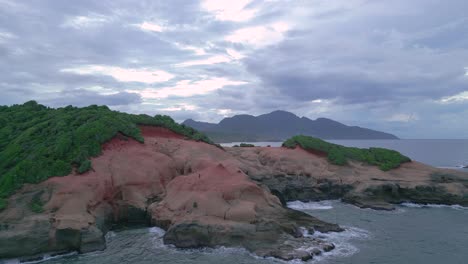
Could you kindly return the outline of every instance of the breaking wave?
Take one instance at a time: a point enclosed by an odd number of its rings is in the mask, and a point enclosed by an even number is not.
[[[411,208],[449,208],[457,210],[468,210],[468,207],[464,207],[460,205],[453,205],[435,204],[423,204],[407,203],[403,203],[399,205],[401,206]]]
[[[333,209],[332,201],[330,200],[324,200],[326,201],[312,202],[305,202],[297,201],[289,202],[287,203],[287,207],[297,210],[326,210]]]

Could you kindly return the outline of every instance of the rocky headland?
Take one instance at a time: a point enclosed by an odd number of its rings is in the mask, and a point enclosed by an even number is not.
[[[165,128],[148,126],[141,126],[144,144],[120,134],[104,144],[102,154],[91,159],[92,169],[83,174],[73,171],[70,175],[50,178],[38,184],[26,184],[7,199],[8,204],[0,213],[0,258],[29,257],[46,252],[77,251],[83,253],[105,249],[105,234],[117,225],[136,226],[157,226],[165,229],[164,242],[182,248],[226,246],[243,247],[260,256],[271,256],[286,260],[297,259],[307,260],[322,252],[333,250],[333,244],[319,239],[303,236],[303,231],[338,232],[344,230],[335,224],[327,223],[306,214],[284,207],[287,201],[337,199],[364,208],[392,210],[395,204],[406,202],[468,205],[468,174],[457,171],[438,169],[416,162],[407,162],[395,169],[384,171],[375,166],[353,161],[344,166],[331,164],[326,156],[299,148],[250,147],[246,148],[221,148],[211,144],[190,140]]]

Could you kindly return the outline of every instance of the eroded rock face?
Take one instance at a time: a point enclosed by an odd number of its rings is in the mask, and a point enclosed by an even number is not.
[[[240,168],[248,174],[251,179],[279,193],[287,201],[299,200],[306,201],[314,201],[326,199],[339,199],[363,208],[370,208],[378,210],[394,210],[394,204],[405,202],[468,205],[468,174],[453,170],[439,169],[416,162],[403,163],[399,168],[385,172],[376,167],[352,161],[348,166],[337,166],[329,163],[323,155],[306,151],[302,149],[268,148],[256,147],[254,148],[228,148],[227,151],[235,157],[241,163]]]
[[[165,242],[184,248],[224,246],[240,246],[263,256],[275,256],[283,259],[298,258],[305,258],[304,254],[312,258],[311,252],[306,250],[296,253],[296,248],[292,246],[284,248],[286,242],[296,245],[310,243],[314,243],[320,251],[325,242],[302,237],[300,228],[319,229],[324,227],[330,231],[342,231],[337,225],[329,224],[307,215],[283,207],[279,199],[250,180],[244,173],[234,166],[229,167],[221,163],[188,175],[178,177],[168,184],[165,199],[150,206],[149,210],[154,223],[161,221],[168,223],[168,230],[164,238]],[[277,256],[278,251],[284,253]]]
[[[264,252],[273,252],[275,248],[271,246],[280,241],[295,240],[298,236],[299,223],[289,217],[290,211],[282,206],[279,199],[250,179],[239,167],[239,161],[226,151],[208,144],[185,140],[180,136],[162,128],[142,127],[145,145],[123,137],[117,137],[103,146],[103,154],[92,160],[93,170],[82,175],[73,174],[68,176],[52,178],[37,185],[28,185],[10,198],[8,208],[0,213],[0,258],[6,258],[69,250],[84,252],[105,249],[104,234],[114,225],[157,225],[168,230],[164,240],[179,247],[224,246],[243,246],[253,251],[264,247]],[[30,205],[34,197],[39,197],[43,206],[41,213],[31,212]],[[328,224],[309,216],[300,225],[311,226]],[[337,230],[337,226],[329,225]]]
[[[74,174],[63,177],[52,178],[39,184],[25,186],[9,199],[8,207],[0,213],[0,259],[49,252],[75,251],[86,252],[105,249],[105,233],[116,224],[125,225],[155,225],[167,230],[163,241],[181,247],[241,246],[261,256],[272,256],[287,260],[292,259],[307,259],[333,248],[332,244],[302,235],[301,229],[324,232],[337,232],[342,230],[339,226],[323,222],[304,213],[285,208],[282,204],[291,200],[315,200],[339,198],[362,207],[370,207],[376,209],[391,209],[391,203],[406,201],[440,203],[468,205],[467,174],[446,170],[440,170],[415,162],[404,164],[398,169],[383,173],[378,168],[357,163],[342,167],[329,164],[325,157],[299,149],[269,148],[229,148],[225,151],[212,145],[187,140],[165,129],[152,127],[142,127],[145,145],[123,137],[117,137],[104,145],[102,155],[93,159],[93,170],[83,175]],[[43,212],[33,213],[30,206],[33,199],[41,201]]]

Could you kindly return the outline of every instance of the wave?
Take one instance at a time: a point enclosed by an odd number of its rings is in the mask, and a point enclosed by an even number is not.
[[[468,167],[467,169],[465,165],[458,165],[454,166],[439,166],[436,168],[445,169],[449,169],[463,171],[468,171]]]
[[[459,205],[453,205],[435,204],[418,204],[406,202],[407,203],[401,203],[400,206],[411,208],[449,208],[457,210],[468,210],[468,207],[466,207]]]
[[[78,252],[74,251],[73,252],[69,252],[61,254],[53,253],[47,253],[37,257],[34,257],[34,260],[29,261],[24,259],[17,258],[15,259],[3,260],[3,262],[0,261],[0,263],[9,264],[30,264],[39,263],[47,261],[66,257],[73,256],[78,254]],[[32,259],[33,257],[29,258]]]
[[[162,229],[157,227],[152,227],[147,230],[151,236],[153,244],[153,248],[164,248],[165,250],[169,250],[175,252],[184,254],[211,254],[222,255],[245,254],[251,254],[247,250],[243,248],[233,247],[226,247],[222,246],[213,248],[208,248],[184,249],[177,248],[172,245],[168,245],[164,244],[163,240],[163,236],[167,233]]]
[[[324,252],[322,255],[314,256],[313,263],[317,262],[321,262],[326,259],[340,257],[345,257],[353,255],[360,251],[358,248],[352,244],[352,241],[359,240],[366,240],[371,238],[370,233],[366,230],[354,227],[348,227],[344,226],[345,231],[341,232],[322,233],[317,231],[312,234],[308,233],[307,229],[303,228],[302,232],[304,236],[323,240],[335,244],[335,249],[329,252]],[[162,229],[154,227],[149,229],[149,233],[154,234],[154,242],[153,246],[157,248],[163,247],[167,250],[173,251],[179,254],[186,254],[190,255],[195,254],[199,254],[216,255],[230,257],[237,255],[249,256],[260,260],[264,260],[266,259],[274,263],[302,264],[304,262],[300,260],[286,261],[282,261],[278,259],[270,257],[264,258],[256,255],[243,248],[237,247],[224,247],[224,246],[212,248],[188,249],[179,249],[171,245],[164,245],[162,238],[165,233]],[[308,249],[308,245],[305,245],[299,249]],[[331,203],[331,200],[326,202]]]
[[[305,202],[297,201],[289,202],[287,203],[287,207],[292,209],[299,210],[326,210],[333,209],[332,200],[324,200],[326,201],[312,202]]]
[[[321,256],[317,256],[315,259],[316,261],[320,261],[324,259],[339,257],[348,257],[355,254],[359,252],[359,249],[351,242],[357,240],[367,240],[371,239],[371,234],[366,230],[360,228],[352,227],[348,227],[344,226],[345,231],[341,232],[334,232],[326,233],[316,232],[311,235],[305,234],[305,236],[308,236],[325,240],[325,241],[333,243],[335,245],[335,249],[329,252],[324,252]]]

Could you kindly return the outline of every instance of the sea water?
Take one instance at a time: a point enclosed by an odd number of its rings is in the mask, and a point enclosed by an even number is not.
[[[323,234],[318,232],[310,235],[319,237],[332,242],[337,246],[334,250],[314,259],[309,263],[338,264],[350,263],[363,264],[369,263],[384,264],[464,264],[468,263],[468,208],[459,206],[402,204],[394,211],[377,211],[369,209],[362,209],[338,201],[304,202],[297,201],[288,203],[289,208],[303,211],[326,221],[338,224],[345,228],[345,232]],[[109,233],[106,237],[107,250],[79,255],[74,254],[41,262],[48,264],[69,263],[73,264],[110,263],[128,264],[133,263],[168,263],[173,264],[192,263],[196,264],[209,263],[238,264],[285,263],[271,258],[265,259],[254,256],[242,248],[224,248],[188,250],[182,250],[163,244],[164,231],[158,228],[146,228]],[[413,159],[438,167],[461,168],[457,166],[468,163],[468,140],[334,140],[333,143],[359,147],[383,147],[397,150]],[[280,146],[279,142],[255,142],[256,145]],[[299,260],[289,263],[300,263]]]
[[[401,263],[422,264],[466,264],[468,259],[468,208],[457,206],[423,206],[411,204],[400,206],[394,211],[377,211],[369,209],[361,209],[354,206],[336,201],[327,201],[304,203],[297,201],[287,204],[292,208],[303,211],[326,221],[339,224],[345,228],[345,232],[324,234],[317,232],[311,235],[333,242],[336,246],[334,250],[314,259],[309,263],[338,264],[351,263],[362,264],[366,263],[389,264]],[[41,262],[49,264],[68,263],[72,264],[111,263],[127,264],[134,263],[168,263],[172,264],[193,263],[199,264],[208,263],[239,264],[270,263],[286,263],[272,258],[265,259],[257,257],[240,248],[224,248],[188,250],[181,250],[163,244],[162,238],[164,231],[158,228],[145,228],[110,233],[107,237],[107,249],[103,251],[48,260]],[[300,263],[300,261],[294,261],[289,263]]]

